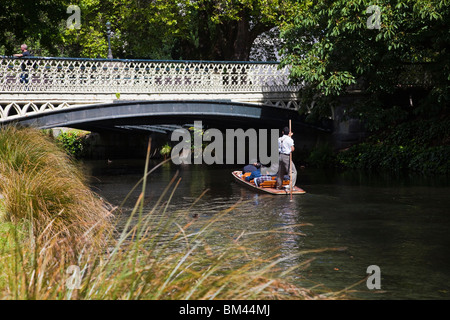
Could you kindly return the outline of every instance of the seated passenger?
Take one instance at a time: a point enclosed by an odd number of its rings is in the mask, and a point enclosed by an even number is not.
[[[261,175],[260,177],[256,177],[254,180],[255,185],[259,187],[261,183],[265,182],[263,181],[268,181],[272,180],[273,175]]]
[[[243,173],[253,172],[257,170],[261,167],[261,164],[259,162],[255,161],[251,162],[253,163],[247,165],[243,168],[242,173],[245,174]]]
[[[247,181],[251,181],[253,179],[261,176],[261,170],[260,172],[261,166],[260,162],[254,164],[256,170],[252,171],[250,176],[246,177],[245,180]]]

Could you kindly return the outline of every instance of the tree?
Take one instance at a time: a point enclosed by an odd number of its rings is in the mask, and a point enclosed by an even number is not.
[[[2,45],[1,52],[6,55],[11,55],[19,50],[21,44],[26,43],[31,49],[32,53],[36,55],[47,54],[57,54],[57,45],[61,40],[60,36],[66,9],[64,1],[60,0],[41,0],[37,1],[29,0],[10,0],[0,2],[0,10],[1,14],[0,19],[0,42]]]
[[[375,7],[372,2],[360,0],[335,0],[299,1],[297,13],[282,24],[282,36],[285,44],[283,50],[284,57],[283,64],[292,66],[292,80],[305,82],[305,89],[301,92],[305,104],[315,103],[313,116],[330,115],[330,104],[335,103],[352,89],[358,89],[369,97],[353,107],[353,115],[359,115],[368,120],[373,129],[380,128],[384,125],[421,113],[442,112],[449,103],[450,61],[450,37],[447,24],[450,20],[450,8],[448,0],[402,0],[398,1],[380,0]]]
[[[134,58],[171,59],[232,60],[249,60],[251,47],[257,36],[277,25],[279,19],[290,12],[291,0],[199,0],[195,1],[189,0],[126,0],[122,1],[114,0],[101,1],[97,0],[82,0],[79,5],[83,13],[83,27],[79,30],[66,30],[65,37],[67,47],[75,54],[91,57],[98,55],[105,57],[105,45],[104,26],[107,20],[111,21],[113,32],[113,50],[114,56]]]
[[[109,20],[112,25],[112,41],[113,47],[119,46],[117,39],[120,39],[120,29],[118,27],[121,17],[120,13],[121,5],[121,1],[114,0],[100,1],[102,0],[82,0],[77,3],[80,9],[81,25],[79,28],[65,28],[62,34],[64,44],[62,50],[62,55],[72,57],[99,58],[106,58],[108,53],[108,46],[106,30],[106,24]],[[126,5],[127,1],[122,1]]]
[[[36,55],[53,55],[71,57],[101,57],[106,58],[108,50],[106,31],[106,22],[111,21],[111,43],[114,57],[121,58],[217,60],[248,60],[254,40],[263,33],[277,26],[284,16],[290,16],[293,0],[149,0],[79,0],[74,2],[69,0],[13,0],[1,2],[0,7],[2,14],[0,18],[2,53],[16,52],[22,42],[27,42]],[[67,10],[71,4],[80,8],[81,28],[68,28],[66,23],[70,16]]]
[[[189,25],[191,37],[182,37],[180,40],[180,56],[188,58],[193,58],[215,60],[239,60],[244,61],[249,59],[252,45],[257,36],[271,29],[278,24],[278,20],[290,10],[291,6],[291,1],[283,0],[228,0],[224,1],[204,0],[193,2],[187,2],[186,7],[191,14],[190,21],[194,22]],[[192,46],[194,50],[188,51]]]

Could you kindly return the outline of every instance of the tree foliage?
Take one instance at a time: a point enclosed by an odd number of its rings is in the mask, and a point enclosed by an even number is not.
[[[256,37],[278,25],[285,15],[289,15],[292,0],[159,0],[80,0],[76,1],[64,0],[12,0],[1,4],[2,15],[0,22],[3,31],[1,35],[4,53],[17,51],[21,43],[27,42],[37,55],[54,55],[78,57],[107,57],[108,43],[106,33],[106,21],[111,22],[111,44],[114,57],[123,58],[180,59],[221,60],[249,60],[251,47]],[[70,4],[80,7],[81,17],[81,28],[70,29],[65,26],[70,14],[66,11]]]
[[[290,0],[196,0],[198,1],[183,0],[181,1],[161,1],[145,2],[133,1],[128,5],[128,9],[139,17],[130,21],[142,21],[146,24],[130,25],[123,29],[131,30],[135,29],[137,34],[142,35],[139,39],[151,39],[157,42],[159,47],[170,49],[170,56],[175,59],[229,60],[248,60],[250,55],[251,47],[257,36],[276,26],[281,18],[290,12]],[[138,55],[147,55],[142,47]],[[144,35],[156,31],[150,38]],[[136,43],[133,48],[140,48]]]
[[[20,45],[25,42],[33,44],[31,48],[33,54],[40,55],[58,54],[58,48],[57,44],[61,42],[61,32],[66,8],[63,0],[41,0],[37,1],[31,0],[8,0],[0,2],[0,52],[4,55],[9,55],[20,52]]]
[[[360,115],[368,119],[375,129],[409,115],[442,111],[450,100],[449,84],[450,80],[450,34],[447,29],[450,18],[449,0],[402,0],[398,1],[380,0],[375,2],[359,0],[316,0],[314,1],[300,1],[297,5],[296,14],[282,23],[282,35],[285,44],[283,50],[284,57],[283,64],[292,66],[292,79],[305,83],[305,90],[301,93],[305,103],[314,103],[315,115],[330,115],[330,104],[347,94],[352,89],[358,89],[369,97],[353,108],[354,115]],[[379,15],[373,10],[368,12],[369,7],[375,3],[379,11]],[[379,17],[379,28],[374,27],[374,19]]]
[[[272,29],[284,15],[290,14],[291,1],[286,0],[200,0],[198,1],[187,1],[186,8],[189,13],[188,20],[195,22],[188,25],[189,32],[183,34],[190,37],[181,37],[178,41],[181,57],[215,60],[248,60],[250,55],[251,47],[257,36]]]

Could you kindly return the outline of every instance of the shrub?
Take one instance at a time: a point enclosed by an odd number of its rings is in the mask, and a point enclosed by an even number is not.
[[[306,160],[307,163],[315,167],[325,168],[328,167],[334,167],[335,165],[335,157],[333,153],[333,151],[330,145],[329,144],[326,144],[318,146],[311,151]]]
[[[57,136],[57,140],[68,153],[76,158],[80,158],[84,156],[86,152],[87,146],[87,140],[85,134],[77,131],[68,131],[66,132],[62,132]]]
[[[161,147],[160,153],[164,158],[165,159],[166,159],[168,155],[169,157],[172,148],[171,147],[167,142],[162,148]]]
[[[426,172],[438,174],[446,174],[450,173],[450,146],[443,146],[431,147],[426,149],[421,152],[416,154],[410,161],[408,166],[410,170],[417,172]]]
[[[341,167],[351,169],[384,170],[391,171],[410,171],[426,173],[449,174],[450,170],[449,144],[450,140],[450,120],[430,119],[424,120],[420,119],[418,120],[404,123],[385,131],[371,136],[364,142],[355,145],[344,151],[339,152],[336,156],[336,163]]]

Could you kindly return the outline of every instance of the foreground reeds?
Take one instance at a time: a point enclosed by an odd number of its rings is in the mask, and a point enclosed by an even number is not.
[[[195,206],[195,202],[186,209],[173,210],[168,207],[180,180],[175,175],[151,210],[144,210],[144,198],[148,175],[158,167],[150,169],[147,161],[140,184],[141,192],[131,213],[118,234],[108,220],[103,205],[94,194],[80,186],[86,186],[78,171],[68,170],[72,162],[38,132],[30,129],[5,128],[0,133],[1,166],[0,172],[2,184],[0,190],[4,197],[3,201],[0,246],[0,299],[155,299],[316,299],[343,298],[343,294],[297,287],[289,281],[290,275],[307,266],[312,261],[308,255],[326,250],[337,250],[332,248],[301,252],[288,256],[281,256],[275,247],[263,254],[253,254],[253,245],[258,239],[245,231],[235,237],[224,236],[221,245],[210,244],[208,234],[222,232],[214,227],[218,221],[229,218],[227,214],[233,207],[215,215],[209,221],[192,218],[191,211]],[[301,262],[287,268],[282,267],[284,261],[301,258]],[[72,193],[70,187],[62,187],[66,183],[80,188]],[[4,136],[13,133],[16,138],[10,139]],[[49,169],[62,170],[57,174]],[[69,217],[72,212],[79,217]]]
[[[19,129],[13,126],[0,129],[0,193],[2,197],[2,208],[0,214],[0,221],[28,227],[31,236],[29,240],[53,243],[52,247],[68,244],[75,250],[81,250],[86,245],[102,246],[104,241],[103,232],[111,230],[111,225],[108,219],[110,212],[105,208],[104,204],[89,188],[81,170],[69,157],[66,153],[46,136],[39,131],[29,128]]]

